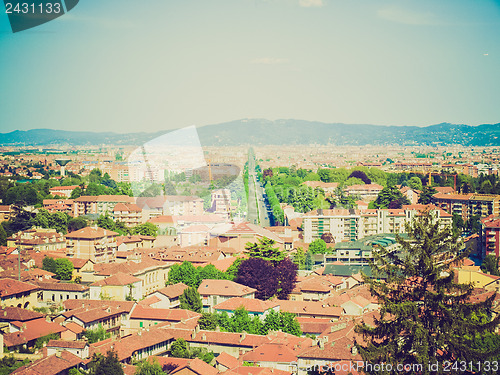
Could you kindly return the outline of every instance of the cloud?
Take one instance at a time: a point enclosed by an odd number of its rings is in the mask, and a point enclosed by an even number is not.
[[[324,6],[324,4],[323,0],[299,0],[299,5],[302,7],[320,7]]]
[[[258,58],[251,61],[252,64],[259,64],[270,65],[285,64],[289,63],[289,60],[288,59],[280,58],[269,57],[266,57],[262,58]]]
[[[390,6],[377,11],[377,15],[381,18],[394,22],[411,25],[426,25],[437,24],[438,22],[437,18],[435,14],[431,12],[420,12],[412,10],[402,8],[398,6]]]

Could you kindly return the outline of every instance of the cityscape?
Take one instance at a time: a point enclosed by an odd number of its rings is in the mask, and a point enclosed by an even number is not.
[[[0,375],[369,375],[500,374],[500,119],[498,87],[500,83],[500,5],[498,1],[446,0],[219,0],[147,1],[5,0],[0,7],[0,308]]]

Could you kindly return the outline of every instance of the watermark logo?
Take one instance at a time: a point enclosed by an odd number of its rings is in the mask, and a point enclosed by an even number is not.
[[[11,27],[11,28],[14,33],[29,29],[53,20],[65,14],[75,7],[79,2],[79,0],[4,0],[6,15],[7,13]]]

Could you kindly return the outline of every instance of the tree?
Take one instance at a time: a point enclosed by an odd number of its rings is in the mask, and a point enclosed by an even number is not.
[[[200,327],[200,329],[205,330],[211,330],[211,331],[215,330],[217,326],[218,320],[216,315],[211,313],[204,313],[203,312],[202,317],[199,318],[198,323]]]
[[[180,303],[180,308],[200,313],[202,312],[202,306],[203,308],[201,297],[196,288],[191,287],[184,290],[183,294],[179,297]]]
[[[360,170],[355,170],[348,176],[348,180],[350,178],[355,178],[359,179],[365,184],[371,184],[372,182],[364,172]]]
[[[131,232],[134,234],[142,235],[147,236],[151,236],[156,237],[158,234],[158,227],[152,223],[143,223],[145,224],[138,225],[132,228]]]
[[[278,282],[275,276],[274,268],[270,262],[260,258],[250,258],[243,261],[240,266],[236,282],[256,289],[255,297],[259,299],[267,299],[275,295],[278,289]]]
[[[7,241],[6,241],[8,237],[6,232],[3,226],[4,225],[0,225],[0,246],[5,246],[7,245]]]
[[[277,294],[278,299],[286,300],[294,288],[296,284],[297,274],[297,265],[290,260],[291,259],[286,258],[277,264],[274,268],[274,273],[278,283]]]
[[[101,354],[93,354],[92,360],[89,364],[90,371],[90,375],[125,375],[121,364],[118,359],[116,352],[112,351],[108,351],[105,357]]]
[[[97,226],[104,229],[113,231],[115,227],[115,223],[111,217],[110,218],[108,214],[107,211],[105,215],[100,215],[98,219],[97,220]]]
[[[500,276],[499,263],[499,258],[497,257],[493,254],[488,254],[484,259],[481,268],[482,271],[491,275],[498,276]]]
[[[233,263],[226,271],[226,279],[233,281],[235,280],[238,274],[238,271],[242,261],[243,261],[243,258],[237,258]]]
[[[160,365],[156,359],[152,361],[154,362],[147,361],[149,360],[144,360],[136,364],[137,368],[134,374],[135,375],[165,375],[165,373]]]
[[[397,241],[401,247],[401,255],[383,250],[375,254],[376,263],[371,264],[374,278],[363,277],[374,297],[378,298],[380,306],[380,318],[376,319],[373,327],[363,323],[356,326],[356,332],[362,335],[366,344],[355,343],[358,350],[365,362],[391,364],[394,370],[383,373],[397,374],[397,364],[414,365],[424,364],[419,374],[440,374],[445,373],[442,366],[447,361],[451,362],[464,360],[474,362],[490,357],[500,351],[500,347],[481,349],[472,348],[472,336],[492,333],[500,321],[500,316],[486,322],[473,322],[472,317],[490,310],[495,295],[480,303],[475,303],[470,300],[473,288],[471,284],[455,284],[453,265],[465,257],[458,236],[452,232],[450,228],[440,228],[439,222],[428,213],[419,217],[412,223],[407,225],[408,241],[398,236]],[[428,365],[436,363],[440,365],[433,372]],[[386,280],[382,282],[375,277],[385,276]]]
[[[168,284],[175,284],[181,282],[191,287],[197,288],[201,281],[199,277],[197,269],[193,266],[191,262],[185,261],[180,265],[174,264],[170,269],[168,275]]]
[[[264,260],[269,261],[275,264],[286,258],[285,257],[285,253],[277,247],[272,247],[277,243],[273,240],[266,237],[258,239],[258,243],[247,243],[245,248],[248,252],[249,256],[253,258],[260,258]]]
[[[305,258],[305,269],[308,270],[312,270],[313,266],[314,266],[314,262],[312,258],[312,253],[311,251],[307,251]]]
[[[77,217],[68,219],[68,231],[69,233],[77,230],[82,229],[88,226],[88,220],[81,216]]]
[[[70,199],[75,199],[79,198],[82,194],[83,192],[81,187],[78,186],[71,192]]]
[[[422,191],[423,187],[422,182],[420,178],[416,176],[412,176],[408,182],[408,186],[412,189],[415,190]]]
[[[432,203],[432,201],[433,195],[437,193],[436,189],[430,186],[424,186],[419,196],[418,203],[424,204],[428,204]]]
[[[56,272],[57,264],[54,258],[45,256],[47,257],[45,257],[43,258],[42,263],[43,264],[42,269],[44,270],[55,274]]]
[[[328,252],[328,249],[324,240],[320,239],[317,239],[310,243],[309,247],[309,251],[313,254],[324,254]]]
[[[330,243],[334,244],[335,242],[335,240],[332,234],[328,232],[321,234],[321,239],[326,243]]]
[[[304,251],[302,247],[300,247],[296,249],[296,253],[294,257],[294,262],[297,266],[299,270],[301,270],[305,269],[305,259],[306,257]]]
[[[71,261],[65,258],[60,258],[55,260],[56,267],[55,268],[56,278],[60,280],[71,280],[74,268],[74,267]]]
[[[105,328],[100,324],[98,324],[98,327],[94,329],[85,330],[83,334],[88,340],[89,343],[93,343],[101,341],[106,339],[107,338],[111,337],[111,334],[107,332]]]
[[[393,186],[391,187],[386,187],[382,189],[378,195],[376,200],[374,201],[374,205],[376,208],[401,208],[402,205],[406,204],[410,204],[409,200],[405,197],[397,187]],[[389,206],[393,203],[391,207]]]
[[[190,354],[188,344],[184,339],[180,338],[179,338],[172,343],[170,347],[170,354],[172,357],[181,358],[190,358]]]

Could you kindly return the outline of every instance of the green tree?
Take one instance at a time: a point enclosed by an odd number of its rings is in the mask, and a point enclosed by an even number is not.
[[[43,266],[42,269],[49,272],[56,273],[57,264],[54,258],[45,256],[42,261]]]
[[[397,374],[397,364],[424,364],[419,374],[445,374],[442,365],[446,361],[466,360],[475,362],[500,352],[500,347],[490,348],[484,350],[472,348],[470,337],[493,331],[500,321],[500,315],[485,323],[471,322],[472,315],[489,311],[492,305],[494,296],[481,303],[476,303],[469,301],[474,287],[470,284],[457,284],[454,280],[453,264],[465,256],[457,236],[448,228],[440,228],[439,222],[433,218],[430,213],[419,217],[407,226],[408,240],[404,240],[398,236],[397,241],[401,248],[401,255],[383,250],[375,254],[376,263],[372,263],[372,272],[375,278],[364,277],[364,281],[368,285],[373,296],[378,298],[380,306],[380,318],[376,320],[374,327],[363,323],[356,326],[356,332],[362,335],[366,344],[359,343],[355,344],[364,361],[372,363],[384,363],[393,365],[394,370],[383,373]],[[439,363],[437,371],[433,371],[426,365]],[[385,274],[385,282],[377,279]]]
[[[105,215],[100,215],[97,221],[97,226],[104,229],[113,231],[115,227],[115,223],[112,219],[111,216],[110,218],[107,212]]]
[[[68,233],[82,229],[88,226],[88,220],[83,217],[79,216],[79,217],[70,218],[68,221]]]
[[[422,182],[420,178],[416,176],[412,176],[408,182],[408,186],[413,189],[416,190],[422,191],[423,187]]]
[[[266,237],[258,239],[258,243],[252,243],[248,242],[244,248],[248,251],[248,255],[253,258],[260,258],[275,264],[286,258],[286,254],[277,247],[274,247],[275,241]]]
[[[170,354],[172,357],[181,358],[190,358],[190,354],[188,344],[184,339],[180,338],[179,338],[172,343],[170,347]]]
[[[327,249],[326,242],[322,239],[317,239],[310,243],[309,247],[309,251],[313,254],[324,254],[328,252],[328,247]]]
[[[312,253],[311,251],[307,251],[306,253],[305,260],[305,270],[312,270],[313,266],[314,266],[314,262],[312,258]]]
[[[111,337],[111,334],[107,332],[105,328],[100,324],[98,324],[98,327],[94,329],[85,330],[83,334],[88,340],[89,343],[93,343],[101,341]]]
[[[143,223],[145,224],[138,225],[132,228],[131,230],[132,234],[157,237],[158,233],[158,227],[152,223]]]
[[[499,263],[499,258],[497,257],[493,254],[488,254],[484,259],[481,268],[482,271],[491,275],[498,276],[500,276]]]
[[[65,258],[60,258],[55,260],[56,266],[55,271],[57,279],[62,280],[71,280],[74,268],[74,267],[71,261]]]
[[[153,362],[151,362],[147,360],[144,360],[136,364],[137,367],[135,372],[134,375],[165,375],[165,373],[160,365],[157,360],[153,360]]]
[[[64,213],[60,212],[55,212],[50,215],[49,220],[49,228],[55,229],[58,233],[66,234],[67,232],[67,227],[68,215]]]
[[[82,196],[83,192],[81,187],[78,186],[71,192],[70,199],[76,199]]]
[[[193,266],[191,262],[185,261],[180,265],[174,264],[170,269],[168,275],[168,284],[175,284],[181,282],[191,287],[197,288],[201,281],[199,278],[198,270]]]
[[[418,203],[424,204],[428,204],[432,203],[432,201],[433,195],[437,193],[436,189],[430,186],[426,186],[424,187],[423,187],[421,192],[419,196]]]
[[[200,327],[200,329],[205,330],[210,330],[212,331],[216,329],[218,321],[217,315],[216,314],[208,313],[204,313],[203,312],[202,317],[199,318],[198,323]]]
[[[293,260],[294,262],[297,266],[299,270],[301,270],[305,269],[305,261],[306,257],[304,251],[302,247],[300,247],[296,249],[296,253]]]
[[[112,351],[108,351],[105,357],[101,354],[94,354],[90,363],[89,362],[90,375],[125,375],[121,364],[118,359],[116,352]]]
[[[394,187],[386,187],[382,189],[378,195],[376,200],[374,202],[375,207],[384,209],[387,208],[401,208],[402,205],[406,204],[410,204],[409,200],[405,197],[397,187],[393,186]]]
[[[6,232],[3,226],[4,225],[0,225],[0,246],[6,246],[7,244],[7,239],[8,237]]]
[[[190,310],[198,313],[202,313],[202,306],[203,308],[201,297],[197,290],[191,287],[184,290],[183,294],[179,297],[180,303],[180,308]]]
[[[243,258],[237,258],[230,267],[226,270],[225,274],[227,279],[233,281],[236,279],[240,265],[243,260]]]

